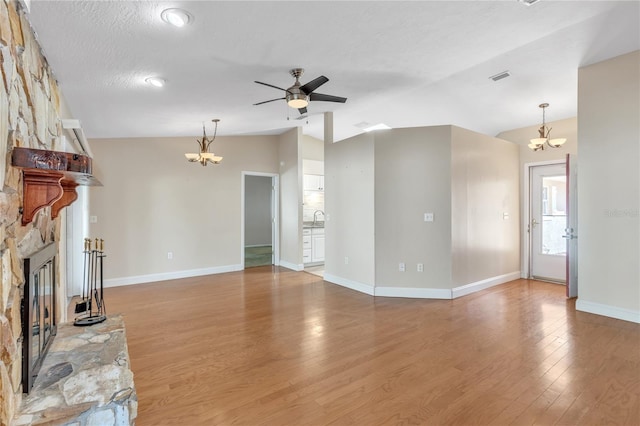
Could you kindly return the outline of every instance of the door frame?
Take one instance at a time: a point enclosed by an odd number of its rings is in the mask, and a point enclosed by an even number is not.
[[[241,231],[240,236],[241,240],[240,244],[241,260],[241,270],[245,270],[245,198],[246,176],[270,177],[272,185],[271,214],[272,216],[272,235],[273,265],[279,266],[280,262],[280,257],[279,253],[280,249],[279,215],[279,174],[248,171],[241,171]]]
[[[521,263],[522,265],[521,277],[525,279],[531,279],[531,241],[529,229],[529,225],[531,222],[530,201],[531,191],[531,184],[530,180],[531,176],[531,169],[535,167],[560,164],[566,164],[566,159],[561,159],[557,160],[552,160],[524,163],[523,186],[523,200],[522,229],[522,236],[523,246]]]

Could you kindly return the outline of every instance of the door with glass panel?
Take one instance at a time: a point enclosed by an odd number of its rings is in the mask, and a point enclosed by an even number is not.
[[[529,225],[531,246],[530,251],[531,278],[566,283],[566,267],[567,243],[564,237],[567,226],[567,194],[566,164],[553,164],[551,165],[531,167],[531,182],[530,221]]]

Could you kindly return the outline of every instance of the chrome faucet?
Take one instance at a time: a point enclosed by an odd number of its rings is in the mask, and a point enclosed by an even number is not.
[[[311,226],[315,226],[317,222],[317,214],[320,213],[324,216],[326,214],[321,210],[317,210],[314,212],[313,219],[313,225]]]

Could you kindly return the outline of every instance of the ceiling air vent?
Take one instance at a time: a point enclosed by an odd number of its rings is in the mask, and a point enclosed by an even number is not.
[[[511,75],[509,71],[504,71],[502,72],[497,74],[490,77],[488,77],[494,81],[498,81],[505,78],[509,77]]]

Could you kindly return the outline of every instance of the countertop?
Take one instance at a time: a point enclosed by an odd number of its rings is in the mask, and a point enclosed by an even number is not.
[[[320,228],[324,228],[324,221],[320,222],[316,222],[315,224],[312,222],[303,222],[303,228],[305,229]]]

